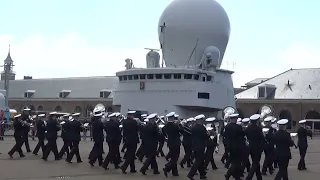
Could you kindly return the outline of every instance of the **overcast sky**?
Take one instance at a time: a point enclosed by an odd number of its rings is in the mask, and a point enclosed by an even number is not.
[[[145,67],[146,47],[159,48],[157,31],[158,20],[162,12],[169,2],[168,0],[119,0],[115,1],[99,0],[57,0],[53,1],[43,0],[11,0],[9,1],[0,1],[0,59],[5,59],[8,52],[8,44],[11,43],[11,54],[15,64],[14,68],[17,74],[17,78],[21,79],[25,74],[37,78],[87,76],[114,75],[116,71],[124,69],[124,59],[132,58],[136,67]],[[255,78],[262,77],[271,77],[291,68],[319,67],[320,57],[320,1],[309,0],[302,3],[298,0],[219,0],[229,15],[231,26],[231,35],[224,59],[224,67],[235,71],[233,76],[234,86],[238,87]]]

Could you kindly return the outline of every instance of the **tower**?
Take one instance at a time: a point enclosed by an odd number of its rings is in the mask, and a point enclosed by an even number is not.
[[[1,73],[1,81],[5,81],[6,79],[9,80],[15,80],[15,75],[16,75],[14,71],[13,70],[13,61],[10,54],[10,46],[9,44],[9,49],[8,54],[5,60],[4,61],[3,68],[4,68],[2,72]]]

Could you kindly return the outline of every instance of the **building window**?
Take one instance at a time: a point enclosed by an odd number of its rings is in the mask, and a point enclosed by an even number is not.
[[[210,93],[198,93],[198,99],[210,99]]]
[[[258,87],[258,97],[260,98],[264,98],[265,96],[265,87]]]
[[[121,76],[119,76],[119,81],[122,81],[123,79],[123,77]]]
[[[61,112],[62,111],[62,107],[60,106],[56,106],[55,111],[57,112]]]
[[[123,76],[123,80],[127,80],[127,76]]]
[[[100,98],[108,98],[111,92],[109,91],[104,90],[100,91]]]
[[[154,75],[152,74],[148,74],[147,77],[147,79],[154,79]]]
[[[139,76],[138,75],[134,75],[134,80],[138,80],[139,78]]]
[[[129,80],[132,80],[133,78],[132,74],[131,76],[130,74],[128,77]]]
[[[145,74],[141,74],[140,77],[140,79],[145,79],[146,77],[146,75]]]
[[[44,107],[43,109],[43,106],[39,105],[37,108],[37,111],[43,111]]]
[[[211,81],[212,80],[212,76],[207,76],[207,81]]]
[[[164,79],[171,79],[172,74],[164,74]]]
[[[76,106],[76,107],[74,111],[74,112],[78,113],[82,113],[82,110],[80,106]]]
[[[197,73],[195,76],[194,74],[194,79],[197,80],[199,80],[199,75]]]
[[[181,79],[181,74],[174,74],[174,79]]]
[[[192,79],[192,74],[184,74],[184,79]]]
[[[162,79],[162,74],[155,74],[156,79]]]

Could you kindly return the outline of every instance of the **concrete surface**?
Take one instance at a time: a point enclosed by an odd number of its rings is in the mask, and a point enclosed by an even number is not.
[[[16,153],[13,159],[10,159],[7,153],[12,147],[14,145],[14,141],[12,137],[5,137],[5,141],[0,141],[0,152],[2,153],[0,156],[0,180],[53,180],[57,179],[84,180],[102,180],[106,179],[110,180],[133,179],[133,180],[140,179],[148,179],[161,180],[165,179],[162,170],[160,175],[153,175],[152,172],[147,172],[148,176],[144,176],[140,173],[132,174],[128,173],[127,175],[122,174],[120,170],[114,170],[113,165],[109,166],[110,170],[106,171],[99,167],[92,167],[88,164],[87,159],[89,153],[94,143],[90,141],[81,141],[80,148],[83,163],[79,164],[75,163],[71,164],[66,163],[64,160],[58,161],[53,161],[52,154],[49,158],[49,161],[45,162],[41,159],[41,155],[37,156],[33,155],[30,153],[25,153],[26,157],[20,159]],[[292,148],[293,159],[291,160],[289,170],[289,179],[292,180],[304,180],[302,179],[315,180],[320,177],[320,138],[309,140],[309,147],[306,159],[308,170],[302,172],[297,170],[297,164],[299,159],[299,155],[297,149]],[[216,171],[208,170],[208,179],[215,179],[222,180],[226,171],[220,160],[223,150],[221,150],[215,157],[217,165],[220,168]],[[189,169],[179,169],[180,177],[169,177],[169,179],[185,180]],[[163,158],[158,158],[159,169],[162,169],[166,160]],[[273,180],[274,175],[263,176],[263,180]],[[31,149],[35,147],[36,141],[30,140]],[[136,160],[137,171],[141,167],[141,163]],[[62,145],[62,140],[60,138],[57,143],[60,149]],[[107,153],[107,146],[105,146],[105,150]],[[23,145],[23,151],[25,151],[25,147]],[[199,179],[199,176],[194,178]]]

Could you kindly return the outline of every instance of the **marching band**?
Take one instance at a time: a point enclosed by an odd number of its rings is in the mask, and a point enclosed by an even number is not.
[[[261,114],[255,114],[248,118],[241,119],[234,108],[228,107],[224,109],[224,123],[220,123],[216,117],[207,118],[202,114],[182,120],[175,112],[171,112],[162,117],[157,114],[143,114],[140,119],[136,117],[136,111],[129,111],[125,116],[118,113],[106,113],[103,105],[98,104],[91,114],[91,121],[83,124],[79,121],[80,113],[68,114],[58,117],[56,112],[50,112],[47,121],[44,113],[36,116],[30,116],[30,109],[25,108],[22,114],[16,115],[13,124],[16,144],[8,153],[11,158],[16,151],[21,157],[25,157],[21,147],[25,144],[27,152],[31,152],[28,141],[28,133],[34,124],[36,128],[36,135],[38,142],[33,152],[36,156],[41,148],[43,154],[42,159],[46,161],[52,151],[56,160],[61,160],[66,153],[66,162],[71,163],[75,154],[77,163],[82,163],[79,150],[79,144],[81,140],[81,133],[90,126],[92,137],[94,144],[89,156],[89,165],[94,166],[96,162],[105,170],[109,170],[109,164],[113,164],[115,169],[120,169],[123,174],[127,174],[128,166],[131,174],[136,172],[135,161],[137,159],[144,163],[139,172],[145,175],[150,166],[154,174],[160,174],[157,159],[160,155],[168,161],[162,169],[164,175],[168,177],[169,173],[173,176],[179,176],[178,165],[184,169],[186,164],[190,170],[187,177],[192,180],[198,171],[201,179],[205,179],[210,163],[212,170],[218,169],[214,159],[214,153],[218,153],[221,138],[224,146],[224,152],[221,161],[228,170],[225,175],[226,180],[232,177],[237,180],[243,179],[245,171],[249,172],[245,180],[251,180],[255,174],[257,180],[262,180],[263,175],[273,174],[275,168],[279,168],[274,180],[288,179],[288,164],[291,158],[290,146],[299,148],[301,158],[298,165],[298,170],[306,170],[305,157],[308,147],[307,136],[312,137],[312,133],[306,126],[306,120],[299,121],[300,127],[296,133],[288,133],[285,128],[289,120],[283,119],[278,120],[272,116],[272,109],[266,105],[261,108]],[[59,152],[56,143],[59,130],[63,141],[63,145]],[[104,150],[103,146],[104,141],[108,143],[109,151],[103,160]],[[169,151],[164,155],[163,148],[166,141]],[[184,153],[179,163],[181,145],[184,148]],[[298,146],[293,142],[292,137],[298,137]],[[260,161],[263,152],[265,157],[261,168]],[[120,150],[121,144],[125,156],[121,157]]]

